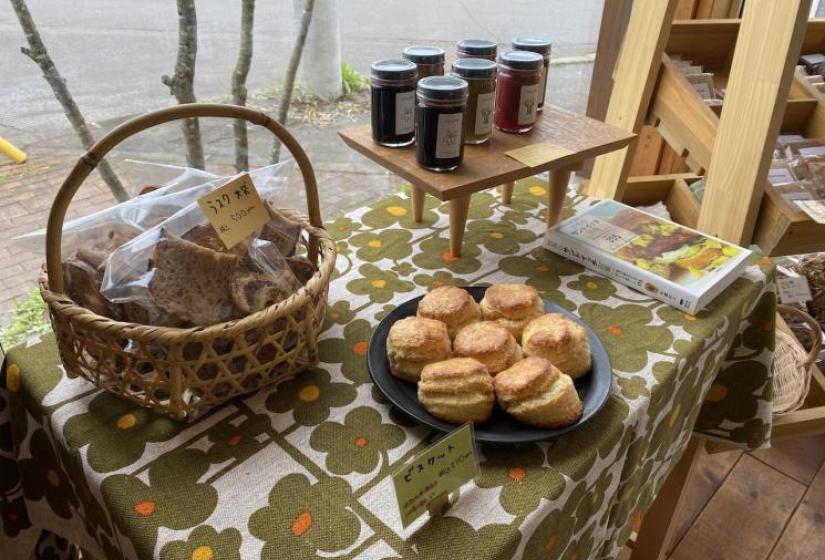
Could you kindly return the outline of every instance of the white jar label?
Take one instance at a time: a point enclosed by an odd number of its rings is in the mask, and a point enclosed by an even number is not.
[[[415,90],[396,94],[395,99],[395,134],[400,135],[412,133],[414,129],[415,95]]]
[[[479,94],[477,97],[477,103],[475,124],[474,135],[483,135],[491,133],[493,124],[495,92]]]
[[[543,105],[545,101],[547,78],[548,80],[549,66],[544,66],[541,71],[539,86],[540,86],[537,100],[539,105]]]
[[[537,99],[539,88],[539,84],[525,85],[521,87],[517,125],[529,125],[534,123],[536,118],[537,104]]]
[[[438,118],[436,146],[435,155],[437,159],[449,159],[458,157],[460,154],[462,139],[463,113],[459,112],[460,113],[440,114]]]

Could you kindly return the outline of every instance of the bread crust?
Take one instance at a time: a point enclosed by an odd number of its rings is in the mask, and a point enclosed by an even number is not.
[[[564,373],[576,379],[588,373],[591,369],[591,352],[586,330],[582,326],[560,313],[549,313],[533,320],[525,327],[522,339],[524,353],[528,356],[536,356],[544,358],[550,361]]]
[[[423,369],[418,387],[418,397],[420,402],[433,416],[454,424],[461,424],[467,422],[480,423],[486,421],[492,413],[495,400],[492,378],[483,363],[471,358],[453,358],[448,360],[428,364]]]
[[[480,303],[483,319],[496,322],[505,328],[520,342],[522,338],[524,328],[531,320],[540,316],[544,313],[544,305],[537,291],[532,286],[513,284],[498,284],[489,287]]]
[[[387,338],[387,356],[389,361],[391,373],[402,379],[412,382],[417,382],[421,374],[423,367],[430,363],[447,359],[451,354],[451,344],[445,324],[436,320],[411,316],[397,321],[391,326]]]
[[[522,357],[522,351],[512,334],[503,327],[494,322],[488,321],[481,321],[466,326],[459,331],[453,343],[454,354],[458,357],[469,357],[477,360],[484,364],[493,376],[510,366]]]
[[[453,286],[441,286],[431,291],[422,298],[418,304],[417,313],[419,317],[434,319],[444,322],[447,327],[449,338],[454,338],[458,331],[466,325],[480,320],[481,314],[479,306],[470,293],[461,288]]]
[[[583,406],[571,377],[562,373],[550,361],[537,357],[528,357],[518,362],[494,378],[493,382],[497,400],[502,408],[520,422],[533,426],[545,428],[557,428],[571,425],[579,420],[583,411]]]

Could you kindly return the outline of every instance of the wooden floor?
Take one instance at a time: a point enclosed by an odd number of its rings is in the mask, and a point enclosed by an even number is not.
[[[737,451],[701,455],[686,491],[685,506],[679,518],[677,533],[669,556],[670,560],[825,560],[825,436],[784,440],[771,449],[748,454]],[[629,556],[627,549],[620,559]]]

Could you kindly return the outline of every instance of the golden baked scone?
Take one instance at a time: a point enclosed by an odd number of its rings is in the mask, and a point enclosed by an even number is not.
[[[490,286],[485,292],[485,297],[479,302],[484,320],[496,322],[504,327],[520,342],[522,338],[523,330],[529,321],[540,316],[544,313],[544,304],[535,288],[527,285],[513,284],[499,284]]]
[[[579,420],[583,411],[583,405],[578,395],[571,377],[563,373],[547,360],[539,357],[527,357],[517,362],[509,368],[499,373],[492,381],[498,402],[503,409],[519,421],[529,425],[545,428],[557,428],[570,425]]]
[[[453,286],[441,286],[431,291],[421,299],[418,305],[417,316],[438,320],[446,324],[451,340],[463,326],[480,320],[481,314],[478,304],[466,290]]]
[[[510,366],[522,357],[522,351],[512,334],[507,329],[494,322],[482,321],[467,325],[458,332],[453,343],[454,355],[458,357],[468,357],[476,359],[486,366],[490,374],[494,375]]]
[[[387,354],[392,374],[406,381],[417,382],[425,365],[450,358],[451,343],[444,323],[430,319],[415,317],[407,317],[396,322],[391,326],[387,338]]]
[[[492,378],[483,363],[471,358],[455,358],[429,364],[423,368],[418,386],[418,397],[421,404],[434,416],[451,423],[460,424],[467,422],[480,423],[486,421],[492,413],[495,400]]]
[[[522,345],[525,355],[542,357],[550,361],[562,372],[576,379],[589,372],[591,368],[591,352],[586,331],[582,326],[560,313],[549,313],[533,320],[525,327],[522,339]]]

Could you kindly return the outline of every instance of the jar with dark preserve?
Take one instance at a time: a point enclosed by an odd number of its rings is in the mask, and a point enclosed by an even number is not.
[[[454,61],[452,68],[452,75],[464,79],[468,85],[468,91],[464,121],[464,144],[480,144],[488,141],[492,135],[497,67],[495,62],[479,58],[464,58]]]
[[[512,41],[512,48],[516,50],[535,52],[543,57],[543,66],[538,97],[538,111],[541,112],[544,106],[547,82],[549,73],[549,67],[552,47],[552,43],[547,39],[526,37],[524,38],[517,38]]]
[[[416,128],[417,129],[416,148],[417,161],[422,167],[439,172],[455,170],[461,163],[463,158],[463,120],[468,86],[465,80],[451,76],[435,76],[419,80],[417,87]]]
[[[456,54],[458,58],[483,58],[495,62],[497,54],[497,43],[483,39],[465,39],[458,42],[456,48]]]
[[[526,133],[534,127],[537,117],[537,106],[542,64],[542,57],[536,53],[525,51],[510,51],[501,55],[497,78],[495,105],[495,124],[497,128],[505,132],[516,133]]]
[[[372,136],[377,143],[391,147],[409,146],[414,140],[414,125],[416,65],[406,60],[394,59],[376,61],[371,66],[371,108]]]
[[[417,78],[420,79],[430,76],[440,76],[444,74],[445,56],[445,51],[439,47],[427,46],[412,46],[404,49],[402,53],[403,58],[414,63],[417,67]]]

